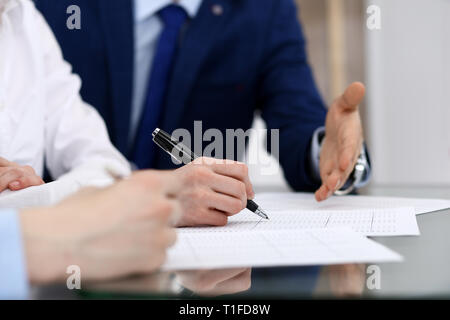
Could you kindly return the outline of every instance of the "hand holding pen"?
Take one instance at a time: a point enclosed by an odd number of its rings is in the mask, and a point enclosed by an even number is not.
[[[202,212],[194,213],[185,221],[186,225],[194,225],[199,223],[199,220],[206,221],[202,224],[224,225],[227,221],[227,216],[235,214],[246,208],[262,218],[268,219],[266,213],[253,201],[254,193],[248,175],[248,169],[245,164],[229,160],[223,160],[208,158],[199,158],[190,150],[185,146],[165,132],[157,128],[153,133],[153,141],[165,151],[178,161],[187,165],[177,170],[181,177],[189,184],[197,184],[199,187],[192,195],[187,188],[187,196],[185,202],[192,198],[193,203],[197,203],[202,200],[209,207],[203,207]]]
[[[222,226],[227,224],[228,217],[238,213],[247,206],[247,197],[253,197],[252,187],[248,179],[246,165],[236,162],[214,161],[210,158],[200,158],[194,163],[188,164],[176,170],[151,170],[152,179],[147,180],[148,185],[169,197],[177,200],[181,207],[181,215],[173,226],[179,227],[200,226]],[[113,170],[106,170],[109,175],[118,181],[126,178],[115,174]]]

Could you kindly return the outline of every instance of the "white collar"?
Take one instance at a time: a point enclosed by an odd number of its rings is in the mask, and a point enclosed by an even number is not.
[[[198,11],[203,0],[180,0],[176,1],[172,0],[134,0],[135,6],[135,21],[141,21],[157,13],[161,9],[170,4],[175,2],[185,9],[187,13],[191,18],[195,17]]]

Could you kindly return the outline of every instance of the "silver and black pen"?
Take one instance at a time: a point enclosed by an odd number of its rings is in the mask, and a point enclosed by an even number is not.
[[[152,133],[153,140],[158,146],[179,162],[187,164],[199,157],[188,148],[176,139],[172,138],[169,134],[158,128]],[[252,200],[247,200],[247,206],[246,208],[260,217],[265,219],[269,219],[266,213]]]

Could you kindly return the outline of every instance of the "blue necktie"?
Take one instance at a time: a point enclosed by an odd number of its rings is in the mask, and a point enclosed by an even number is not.
[[[164,25],[164,29],[160,36],[155,54],[148,86],[148,91],[144,108],[139,127],[136,136],[132,159],[139,169],[143,169],[150,168],[153,162],[155,150],[155,146],[152,140],[152,132],[157,126],[161,116],[161,110],[163,106],[175,56],[179,37],[180,30],[187,18],[187,13],[183,8],[177,5],[169,5],[158,12],[159,15]]]

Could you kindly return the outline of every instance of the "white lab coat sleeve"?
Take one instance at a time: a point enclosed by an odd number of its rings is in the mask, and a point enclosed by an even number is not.
[[[130,174],[130,167],[128,162],[113,145],[110,141],[104,121],[95,109],[82,101],[79,93],[81,82],[78,76],[72,74],[70,65],[63,58],[61,50],[47,23],[38,11],[34,9],[38,33],[41,37],[44,79],[45,83],[44,88],[46,94],[45,139],[45,156],[47,167],[54,178],[65,182],[68,193],[72,193],[77,188],[88,185],[105,185],[112,181],[104,169],[106,167],[117,174],[125,176]],[[66,192],[62,191],[52,192],[57,197],[62,197]],[[55,202],[56,198],[50,201]]]

